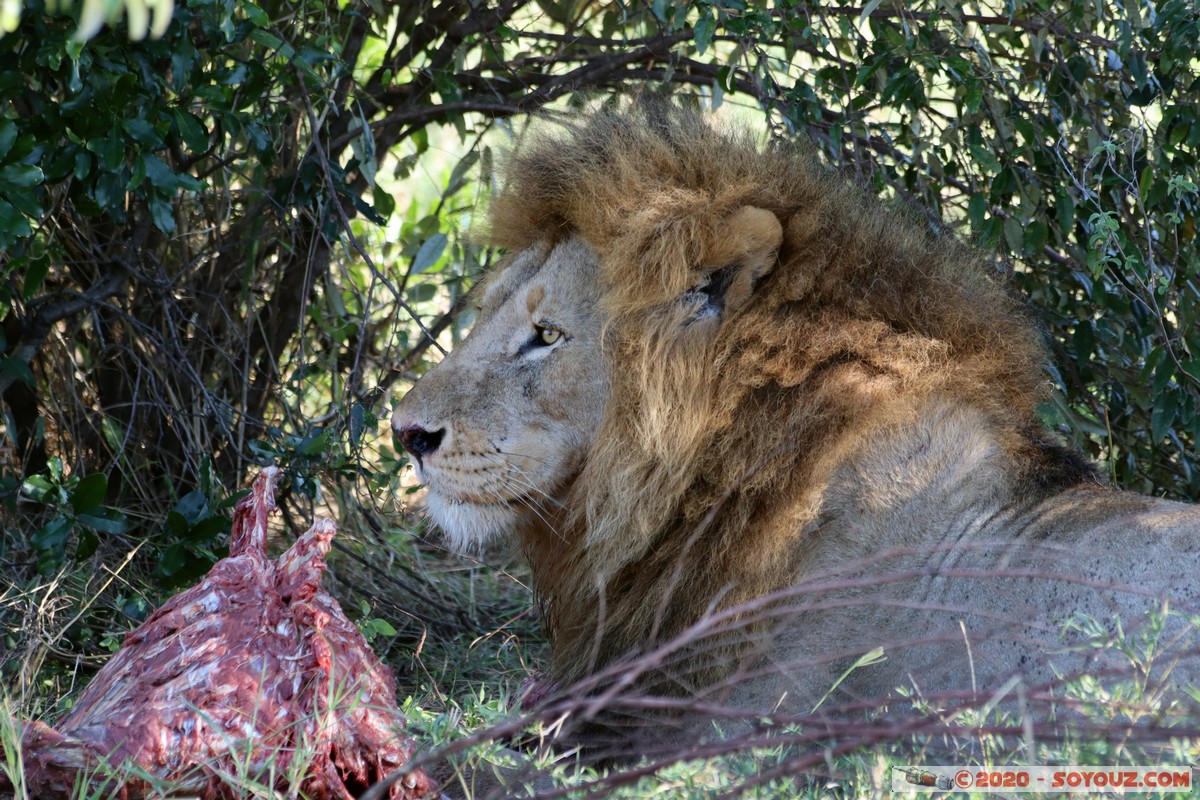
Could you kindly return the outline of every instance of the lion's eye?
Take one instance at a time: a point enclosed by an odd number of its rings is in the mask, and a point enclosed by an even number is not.
[[[535,338],[536,342],[546,346],[552,345],[559,341],[563,334],[561,331],[555,328],[541,325],[534,325],[536,337]]]

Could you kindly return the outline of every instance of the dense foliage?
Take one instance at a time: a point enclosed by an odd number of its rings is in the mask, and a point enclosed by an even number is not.
[[[1192,500],[1199,496],[1200,350],[1196,216],[1200,198],[1200,11],[1188,0],[1141,3],[868,3],[852,7],[809,2],[517,0],[383,3],[379,0],[185,0],[160,38],[132,41],[125,17],[86,41],[74,36],[79,10],[28,0],[16,29],[0,39],[0,401],[3,409],[1,584],[29,591],[60,571],[80,596],[92,596],[93,565],[135,562],[160,591],[194,580],[221,554],[228,499],[255,463],[280,462],[291,472],[292,509],[306,516],[320,492],[356,530],[387,536],[401,467],[384,426],[390,392],[402,390],[460,331],[463,292],[492,256],[469,243],[471,212],[493,189],[493,151],[533,113],[653,87],[690,95],[710,107],[728,106],[775,136],[810,140],[829,163],[905,207],[934,233],[957,232],[998,253],[1045,321],[1058,391],[1045,419],[1102,463],[1116,484]],[[35,646],[69,663],[101,657],[114,643],[109,633],[141,617],[154,600],[127,586],[66,630],[48,630]],[[399,599],[416,628],[487,628],[416,575]],[[15,653],[24,607],[0,595],[0,649]]]

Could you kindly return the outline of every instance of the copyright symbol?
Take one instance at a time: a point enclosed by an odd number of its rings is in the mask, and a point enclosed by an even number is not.
[[[955,775],[954,779],[957,786],[961,788],[969,788],[972,784],[970,773],[966,770],[960,770]]]

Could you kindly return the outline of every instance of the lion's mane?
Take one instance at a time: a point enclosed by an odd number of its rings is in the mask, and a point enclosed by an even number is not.
[[[712,128],[698,113],[662,102],[641,102],[565,123],[542,124],[520,144],[508,163],[506,187],[490,208],[490,242],[513,250],[578,231],[601,258],[602,306],[608,315],[612,387],[603,427],[568,495],[566,513],[554,530],[530,531],[522,542],[543,598],[558,678],[580,678],[617,656],[674,635],[711,609],[753,599],[790,584],[805,556],[804,531],[817,515],[828,474],[880,429],[900,424],[933,395],[980,410],[994,437],[1019,466],[1017,479],[1032,498],[1094,477],[1085,462],[1048,440],[1035,412],[1048,384],[1038,332],[996,261],[884,204],[818,165],[806,149],[782,143],[764,147],[745,131]],[[784,229],[776,263],[743,309],[723,320],[715,337],[682,334],[672,303],[722,251],[732,213],[747,205],[772,211]]]

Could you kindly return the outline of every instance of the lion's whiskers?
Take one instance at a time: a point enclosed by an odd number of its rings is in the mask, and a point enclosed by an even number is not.
[[[556,525],[546,516],[544,504],[548,504],[561,509],[564,504],[533,484],[531,479],[526,472],[515,465],[508,464],[510,475],[504,476],[505,486],[523,488],[529,490],[518,494],[514,501],[531,511],[556,537],[565,542],[566,538],[559,532]]]

